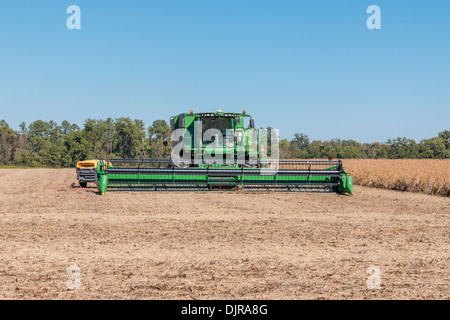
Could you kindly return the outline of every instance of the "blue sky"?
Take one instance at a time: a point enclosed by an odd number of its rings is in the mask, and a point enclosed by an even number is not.
[[[147,124],[192,109],[196,111],[240,111],[244,109],[255,118],[257,126],[280,128],[281,137],[290,139],[296,131],[306,133],[313,139],[341,138],[369,142],[404,136],[418,140],[435,136],[440,131],[450,128],[450,1],[359,0],[297,1],[199,0],[182,1],[164,0],[156,1],[142,0],[126,1],[48,0],[44,1],[2,0],[0,4],[0,119],[5,119],[14,129],[23,121],[28,123],[37,119],[61,121],[66,119],[81,125],[85,119],[127,116],[144,120]],[[73,3],[81,8],[81,30],[68,30],[66,8]],[[381,8],[381,30],[368,30],[366,8],[373,3]]]

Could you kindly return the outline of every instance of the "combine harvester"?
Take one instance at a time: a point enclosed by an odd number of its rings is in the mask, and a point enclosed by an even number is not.
[[[332,192],[353,194],[353,178],[345,172],[341,161],[293,160],[281,160],[269,158],[267,154],[267,133],[265,129],[255,129],[254,120],[245,113],[224,113],[219,109],[216,113],[183,113],[171,118],[173,148],[171,159],[111,159],[100,161],[96,168],[98,190],[103,195],[108,190],[186,191],[195,190],[217,190],[232,189],[310,192]],[[272,149],[277,146],[278,138],[272,134]]]

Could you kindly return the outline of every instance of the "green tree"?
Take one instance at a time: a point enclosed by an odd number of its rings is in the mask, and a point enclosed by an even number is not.
[[[20,126],[19,124],[20,129],[20,133],[22,134],[26,134],[27,132],[27,127],[25,122],[21,122]]]
[[[115,125],[116,139],[116,148],[117,152],[121,157],[126,158],[130,158],[143,157],[145,156],[143,151],[144,147],[144,140],[146,136],[145,127],[143,121],[139,120],[135,120],[133,121],[129,118],[122,118],[124,117],[116,119]]]
[[[84,124],[84,128],[83,130],[86,142],[89,152],[88,158],[96,158],[105,157],[106,151],[104,147],[106,143],[106,139],[104,135],[104,120],[92,119],[87,119]]]
[[[4,120],[0,120],[0,163],[9,164],[14,162],[17,149],[17,141],[18,135],[14,130],[9,127],[8,123]]]
[[[165,141],[169,141],[171,136],[171,131],[170,127],[165,120],[155,120],[152,125],[148,128],[148,133],[149,139],[155,139]]]
[[[76,124],[71,124],[66,120],[64,120],[61,124],[61,132],[64,136],[65,135],[69,134],[75,131],[79,131],[80,129],[78,125]]]
[[[415,141],[411,139],[407,139],[406,137],[400,138],[400,137],[393,140],[388,140],[387,144],[390,145],[388,157],[394,159],[414,158],[417,157],[417,152],[416,143]]]
[[[419,146],[419,151],[418,153],[420,158],[439,159],[448,158],[448,153],[446,147],[445,142],[442,138],[438,137],[435,137],[430,139],[422,140]]]
[[[295,143],[300,150],[303,150],[307,148],[309,144],[310,143],[309,138],[306,134],[300,133],[296,133],[294,134],[294,138],[291,142],[291,143]]]
[[[155,120],[152,124],[148,129],[148,136],[149,138],[146,147],[147,152],[150,158],[160,158],[167,157],[167,153],[170,153],[171,131],[170,127],[165,120]],[[167,145],[163,144],[167,141]]]
[[[280,158],[283,159],[288,159],[292,158],[291,149],[290,151],[291,146],[290,142],[286,139],[282,139],[279,144],[280,152]]]
[[[446,131],[440,132],[438,133],[438,137],[442,139],[444,141],[445,147],[446,149],[450,149],[450,131],[448,130],[444,130]]]
[[[88,141],[83,131],[74,131],[68,134],[67,134],[64,140],[64,145],[66,152],[62,157],[61,162],[63,166],[75,166],[77,162],[88,159],[90,155],[90,146]]]

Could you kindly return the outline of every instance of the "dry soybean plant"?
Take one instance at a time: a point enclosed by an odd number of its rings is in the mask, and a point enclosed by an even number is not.
[[[343,161],[346,170],[349,174],[354,176],[354,183],[360,185],[364,186],[405,191],[419,192],[428,194],[444,196],[450,196],[450,159],[441,160],[429,159],[400,159],[396,160],[386,159],[345,159]]]

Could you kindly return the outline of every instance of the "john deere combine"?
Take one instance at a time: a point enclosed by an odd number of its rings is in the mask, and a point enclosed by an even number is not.
[[[278,160],[277,151],[277,136],[272,132],[271,154],[269,158],[266,129],[255,129],[253,118],[245,113],[225,113],[220,110],[214,113],[183,113],[171,118],[173,148],[170,159],[112,159],[101,161],[97,167],[97,184],[99,192],[103,194],[109,189],[146,190],[162,191],[179,190],[210,190],[231,189],[297,191],[353,193],[353,178],[346,173],[340,161],[292,160]]]

